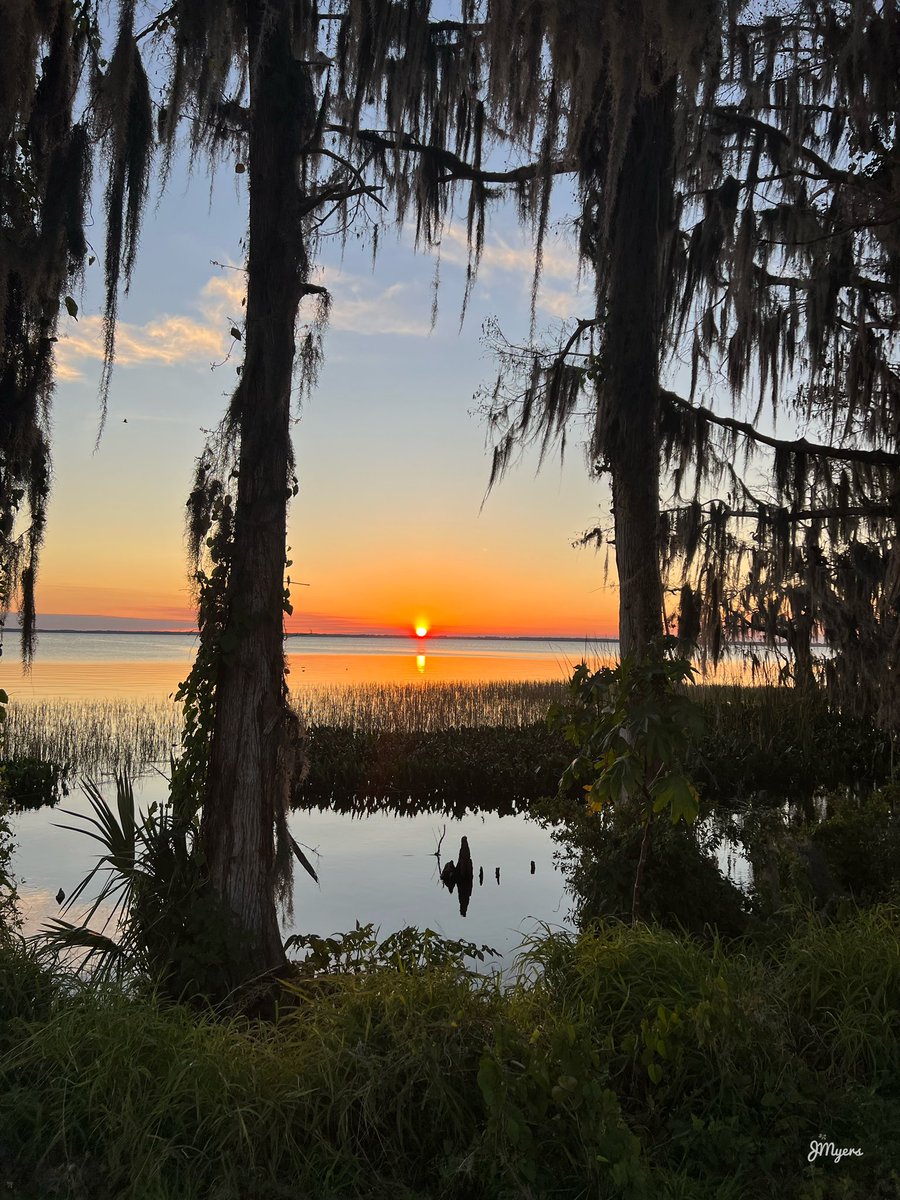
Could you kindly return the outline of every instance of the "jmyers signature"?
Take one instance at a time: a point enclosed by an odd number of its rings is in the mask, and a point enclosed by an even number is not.
[[[864,1151],[860,1148],[838,1147],[831,1141],[820,1141],[812,1140],[810,1144],[810,1149],[807,1160],[812,1163],[820,1157],[833,1158],[836,1163],[845,1157],[862,1157]]]

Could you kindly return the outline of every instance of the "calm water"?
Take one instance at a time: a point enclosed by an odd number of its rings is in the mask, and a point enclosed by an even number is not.
[[[291,815],[292,833],[310,852],[320,878],[318,887],[298,866],[295,879],[293,921],[285,921],[285,932],[336,933],[370,921],[381,927],[382,936],[410,924],[493,946],[507,956],[538,923],[569,928],[570,899],[556,864],[550,832],[525,817],[478,814],[454,821],[430,814],[402,817],[384,813],[355,817],[335,812],[299,811]],[[596,665],[613,660],[618,643],[558,639],[364,638],[300,636],[287,639],[291,686],[300,693],[305,685],[439,681],[564,680],[580,660]],[[0,684],[15,700],[117,697],[149,698],[170,695],[187,671],[197,645],[194,635],[120,634],[77,634],[41,633],[33,671],[26,677],[15,661],[13,644],[0,661]],[[96,842],[58,826],[77,823],[56,808],[22,813],[13,818],[25,929],[33,933],[60,910],[54,896],[60,887],[69,894],[95,863]],[[457,857],[461,836],[467,837],[475,869],[475,887],[465,915],[459,912],[459,898],[442,887],[434,851],[443,831],[441,864]],[[166,781],[156,772],[136,781],[135,789],[142,806],[165,797]],[[63,803],[64,808],[87,812],[87,800],[76,790]],[[103,787],[112,801],[115,786],[107,779]],[[740,675],[740,661],[731,663],[731,674]]]
[[[570,928],[568,899],[563,878],[555,864],[550,833],[528,819],[481,814],[454,820],[429,814],[403,818],[380,812],[361,818],[316,810],[291,813],[290,831],[304,847],[319,876],[318,886],[297,864],[295,868],[293,921],[283,922],[285,932],[312,932],[326,935],[354,928],[355,922],[380,924],[383,936],[407,925],[429,926],[445,936],[489,944],[507,956],[539,922]],[[88,815],[90,808],[85,796],[75,790],[57,808],[19,813],[13,818],[17,870],[26,932],[33,933],[61,910],[55,898],[59,887],[69,894],[96,861],[96,843],[63,827],[81,824],[61,809]],[[459,897],[442,886],[435,851],[441,837],[441,864],[457,858],[461,836],[467,836],[475,872],[474,888],[465,917],[460,914]],[[135,781],[135,794],[141,807],[165,798],[166,782],[157,774]],[[116,792],[111,784],[103,789],[111,802]]]
[[[582,659],[609,661],[617,651],[618,642],[577,640],[381,637],[336,637],[301,635],[287,638],[286,647],[291,686],[372,682],[465,681],[513,679],[563,680]],[[102,697],[160,698],[171,694],[186,674],[196,649],[196,636],[171,634],[106,634],[40,633],[34,665],[27,676],[17,661],[15,642],[10,638],[0,662],[0,686],[19,699]]]

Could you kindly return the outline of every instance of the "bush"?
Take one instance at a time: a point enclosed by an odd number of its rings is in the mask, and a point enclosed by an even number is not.
[[[67,795],[67,790],[61,769],[56,764],[26,757],[5,759],[0,764],[8,802],[14,810],[33,809],[56,805],[61,795]]]
[[[0,949],[0,1177],[19,1196],[143,1200],[293,1196],[477,1200],[692,1197],[699,1200],[760,1196],[871,1198],[896,1196],[900,1175],[895,1127],[900,1114],[900,937],[897,911],[848,912],[840,921],[804,920],[762,949],[747,941],[704,943],[657,928],[601,922],[577,936],[543,935],[526,948],[519,979],[504,991],[496,980],[476,979],[456,963],[405,952],[399,966],[373,960],[368,968],[300,976],[285,990],[285,1009],[275,1025],[215,1017],[161,1004],[152,995],[48,982],[22,952]],[[863,1149],[862,1159],[808,1164],[809,1143],[821,1139]]]

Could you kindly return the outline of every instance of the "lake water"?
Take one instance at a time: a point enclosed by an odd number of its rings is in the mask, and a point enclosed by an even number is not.
[[[617,652],[618,642],[569,639],[528,639],[292,636],[285,640],[291,688],[300,691],[304,686],[358,683],[414,683],[420,681],[564,680],[581,660],[610,662]],[[104,697],[161,698],[171,694],[186,674],[197,647],[195,634],[142,634],[49,632],[39,634],[37,652],[31,671],[25,674],[16,658],[16,644],[9,638],[0,662],[0,686],[17,699]]]
[[[318,873],[318,885],[295,864],[293,919],[283,922],[285,933],[303,932],[327,935],[373,921],[385,935],[407,925],[428,926],[445,936],[490,945],[507,956],[539,922],[570,928],[568,898],[563,877],[555,864],[550,833],[535,822],[519,817],[478,814],[455,820],[428,814],[406,818],[378,812],[361,818],[335,812],[312,810],[291,813],[290,829]],[[34,933],[50,918],[60,914],[57,891],[71,892],[96,861],[96,843],[63,827],[81,824],[61,809],[87,815],[91,808],[81,791],[73,791],[57,808],[23,812],[12,817],[25,932]],[[441,864],[457,857],[462,835],[467,837],[476,877],[466,916],[460,914],[459,896],[441,885],[435,850],[443,834]],[[136,798],[142,807],[165,797],[166,783],[159,775],[135,781]],[[107,799],[114,800],[115,788],[109,783]]]
[[[372,921],[384,936],[406,925],[428,926],[447,936],[489,944],[507,956],[540,923],[569,929],[571,902],[555,859],[551,832],[526,817],[477,813],[455,820],[432,814],[398,816],[382,812],[360,817],[332,811],[294,811],[290,819],[293,836],[309,850],[319,876],[318,885],[298,866],[295,879],[293,920],[284,922],[285,931],[330,934]],[[430,681],[565,680],[578,662],[612,662],[618,643],[551,639],[514,639],[297,636],[286,641],[292,688],[302,695],[303,687],[371,683],[424,683]],[[24,675],[10,643],[0,663],[0,684],[14,701],[116,698],[146,699],[170,696],[188,669],[196,647],[195,636],[164,634],[81,634],[41,633],[33,671]],[[60,911],[55,897],[59,887],[69,894],[94,864],[97,844],[58,825],[79,823],[55,808],[15,815],[16,861],[26,932],[34,932]],[[457,858],[461,837],[468,838],[476,883],[465,916],[460,912],[459,897],[442,886],[434,851],[443,832],[441,863]],[[156,771],[134,782],[140,804],[165,797],[167,781]],[[77,789],[60,806],[84,814],[90,807]],[[110,800],[115,796],[113,780],[100,781]],[[742,665],[734,659],[729,672],[738,676]]]
[[[549,831],[527,818],[481,813],[456,820],[428,813],[410,817],[378,812],[364,817],[313,809],[291,813],[292,835],[307,848],[319,877],[318,885],[298,866],[295,875],[293,921],[284,922],[285,932],[311,932],[328,935],[372,920],[385,935],[406,925],[429,926],[444,935],[492,945],[507,956],[539,922],[568,927],[570,903]],[[300,693],[307,686],[436,681],[564,680],[581,659],[611,661],[617,644],[535,639],[365,638],[299,636],[286,640],[291,686]],[[170,695],[187,672],[197,644],[194,635],[77,633],[41,633],[33,669],[26,676],[16,662],[12,643],[0,663],[0,684],[15,701],[65,699],[158,698]],[[18,813],[13,820],[25,932],[34,932],[61,910],[55,898],[59,887],[69,894],[96,861],[96,843],[59,826],[79,824],[60,809],[86,814],[90,806],[80,790],[73,790],[58,808]],[[435,849],[442,834],[441,863],[457,859],[461,837],[468,838],[476,880],[464,917],[457,896],[441,884]],[[166,781],[155,771],[134,782],[141,805],[165,798]],[[110,800],[115,796],[112,779],[101,783]]]

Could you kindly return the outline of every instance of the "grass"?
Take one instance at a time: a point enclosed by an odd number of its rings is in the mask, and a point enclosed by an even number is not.
[[[27,759],[55,763],[67,774],[134,771],[150,763],[167,763],[180,741],[181,724],[179,709],[170,701],[117,699],[113,700],[70,700],[14,701],[9,704],[4,737],[6,758],[13,760]]]
[[[301,706],[310,728],[310,778],[294,799],[300,805],[334,805],[355,811],[368,805],[417,805],[453,813],[468,807],[511,812],[552,791],[570,754],[560,738],[548,734],[544,720],[549,704],[566,698],[565,684],[543,682],[431,683],[369,684],[303,690]],[[846,718],[786,687],[701,684],[693,692],[706,717],[707,731],[691,768],[702,793],[719,803],[806,801],[821,787],[866,787],[888,779],[893,769],[893,742],[864,723]],[[166,767],[180,737],[180,711],[171,701],[84,701],[10,703],[5,756],[18,767],[7,773],[21,779],[20,791],[43,795],[33,764],[54,763],[65,778],[126,771],[135,774],[152,762]]]
[[[171,701],[113,700],[86,700],[13,701],[9,706],[5,735],[6,758],[53,762],[71,774],[132,771],[151,763],[166,764],[181,740],[180,707]],[[309,725],[350,729],[371,733],[432,732],[455,728],[520,727],[542,721],[551,702],[564,694],[564,683],[517,682],[477,683],[364,684],[330,688],[313,687],[293,696]]]
[[[835,922],[808,917],[764,942],[702,943],[674,932],[609,923],[591,926],[578,936],[541,936],[526,946],[519,981],[504,992],[495,981],[474,979],[457,965],[403,970],[376,965],[356,972],[297,977],[279,1022],[262,1024],[163,1006],[146,990],[90,989],[48,974],[10,938],[0,948],[0,1183],[18,1197],[160,1200],[303,1197],[379,1200],[654,1199],[735,1200],[772,1194],[811,1200],[893,1197],[900,1185],[900,1151],[894,1131],[900,1114],[900,919],[895,909],[850,910]],[[862,1148],[864,1157],[840,1163],[806,1162],[813,1138]]]

